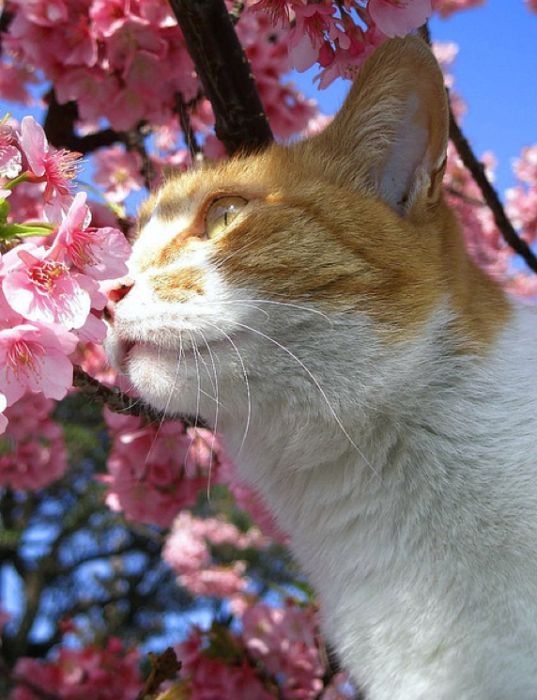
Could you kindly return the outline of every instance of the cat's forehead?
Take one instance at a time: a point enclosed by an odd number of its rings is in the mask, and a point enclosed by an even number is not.
[[[153,216],[165,223],[173,220],[179,216],[187,214],[196,208],[208,196],[231,193],[262,194],[266,192],[277,183],[278,177],[277,158],[268,154],[252,158],[241,158],[208,165],[188,171],[167,181],[160,190],[145,202],[140,211],[140,227],[143,228],[147,221]]]

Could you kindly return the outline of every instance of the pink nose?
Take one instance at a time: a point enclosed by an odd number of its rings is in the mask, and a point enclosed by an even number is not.
[[[108,302],[105,308],[105,317],[112,321],[114,320],[115,313],[115,307],[121,300],[125,298],[134,285],[133,281],[126,279],[121,285],[107,292]]]

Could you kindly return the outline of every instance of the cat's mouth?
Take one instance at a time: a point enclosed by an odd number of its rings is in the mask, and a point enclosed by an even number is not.
[[[231,336],[207,339],[198,344],[189,340],[169,348],[165,342],[142,339],[117,338],[115,350],[115,358],[117,366],[125,373],[128,369],[129,361],[139,353],[156,359],[168,357],[172,354],[176,360],[181,360],[197,362],[198,358],[203,360],[204,356],[211,359],[226,351],[237,353],[237,336],[241,333]]]

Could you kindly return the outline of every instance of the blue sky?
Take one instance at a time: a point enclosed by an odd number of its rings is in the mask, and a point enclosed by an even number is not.
[[[454,69],[455,87],[468,104],[468,112],[463,121],[464,129],[478,155],[490,150],[494,152],[498,160],[496,183],[500,194],[515,182],[510,164],[523,147],[537,142],[537,15],[527,9],[523,0],[487,0],[483,6],[456,13],[446,21],[434,17],[430,23],[431,34],[434,40],[453,41],[460,46]],[[302,75],[295,73],[292,78],[304,93],[317,99],[324,113],[333,113],[344,99],[349,83],[340,79],[323,92],[312,89],[311,78],[318,70],[314,70]]]

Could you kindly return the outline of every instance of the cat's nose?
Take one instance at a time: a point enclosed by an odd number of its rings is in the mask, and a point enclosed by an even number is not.
[[[107,303],[104,311],[104,315],[109,321],[113,322],[115,314],[115,306],[130,292],[134,285],[134,282],[128,278],[121,279],[121,284],[107,291],[108,302]]]

